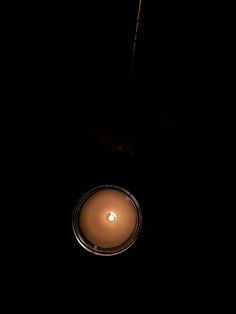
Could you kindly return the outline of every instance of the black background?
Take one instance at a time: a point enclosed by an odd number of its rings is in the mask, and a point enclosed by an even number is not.
[[[169,296],[183,293],[191,299],[192,293],[187,288],[198,283],[217,281],[215,275],[219,259],[228,260],[229,237],[232,231],[230,221],[230,207],[234,120],[233,107],[235,96],[233,29],[232,8],[173,5],[154,4],[144,0],[133,75],[130,78],[131,55],[137,9],[137,1],[121,1],[91,2],[74,5],[65,4],[32,6],[27,13],[19,14],[10,36],[6,36],[6,43],[2,54],[7,94],[7,114],[12,122],[5,130],[16,145],[13,150],[11,166],[17,166],[10,183],[16,186],[20,196],[17,203],[17,215],[23,223],[18,234],[18,241],[13,244],[13,259],[19,265],[17,272],[29,278],[28,285],[32,294],[36,296],[35,306],[44,306],[46,300],[55,307],[64,303],[76,310],[85,303],[85,297],[90,296],[89,307],[104,308],[109,305],[121,309],[127,301],[134,305],[143,300],[147,291],[149,304],[170,306]],[[97,257],[83,250],[76,241],[72,232],[71,221],[72,210],[80,196],[89,189],[101,184],[116,184],[128,189],[139,201],[143,215],[143,229],[137,242],[127,252],[115,257]],[[42,284],[40,294],[34,289]],[[152,291],[155,296],[155,300],[150,296]]]

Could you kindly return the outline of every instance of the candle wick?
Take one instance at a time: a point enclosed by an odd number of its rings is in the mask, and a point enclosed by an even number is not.
[[[113,222],[117,217],[115,213],[114,212],[110,212],[106,215],[106,219],[110,222]]]

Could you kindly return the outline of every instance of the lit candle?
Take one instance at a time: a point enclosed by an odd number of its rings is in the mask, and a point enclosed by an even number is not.
[[[141,213],[136,199],[126,190],[115,186],[103,186],[92,190],[84,196],[74,210],[73,219],[73,226],[76,237],[82,246],[91,252],[103,255],[112,255],[120,253],[130,247],[136,239],[141,226]]]

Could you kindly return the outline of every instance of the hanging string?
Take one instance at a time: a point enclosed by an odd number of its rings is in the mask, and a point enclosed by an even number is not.
[[[143,0],[138,0],[138,6],[136,22],[134,38],[132,49],[132,53],[131,66],[130,76],[132,79],[134,69],[134,65],[136,49],[138,36],[140,23],[140,18],[142,3]]]

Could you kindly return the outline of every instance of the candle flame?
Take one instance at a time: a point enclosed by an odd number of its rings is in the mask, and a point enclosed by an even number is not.
[[[115,213],[114,212],[110,212],[106,215],[106,219],[110,222],[113,222],[117,217]]]

